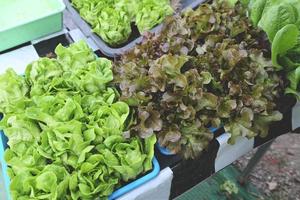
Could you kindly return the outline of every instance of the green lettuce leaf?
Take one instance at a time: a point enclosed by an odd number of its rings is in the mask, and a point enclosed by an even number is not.
[[[100,37],[110,45],[114,45],[123,43],[127,41],[131,33],[131,29],[130,18],[125,11],[121,10],[116,10],[115,8],[109,7],[105,7],[100,13],[97,17],[98,17],[98,21],[95,25],[93,29],[93,32],[97,33]]]
[[[278,31],[275,36],[272,45],[272,59],[273,65],[279,68],[280,70],[281,66],[278,63],[278,57],[280,56],[284,56],[288,51],[289,50],[295,47],[298,43],[298,39],[300,36],[300,32],[297,26],[293,24],[288,24]]]
[[[112,62],[103,58],[97,58],[85,42],[79,42],[66,47],[59,45],[55,50],[58,57],[54,59],[42,58],[28,65],[25,72],[25,77],[17,75],[13,70],[9,70],[4,74],[0,76],[0,89],[3,93],[0,110],[4,116],[0,123],[0,128],[8,138],[8,148],[5,152],[5,159],[9,169],[9,175],[11,180],[10,191],[13,199],[48,199],[52,200],[73,199],[106,199],[113,191],[124,183],[151,169],[154,152],[154,144],[157,139],[154,135],[148,139],[141,139],[137,137],[123,137],[130,110],[129,106],[124,102],[118,100],[120,95],[115,88],[111,87],[110,83],[113,79]]]
[[[142,33],[149,30],[155,26],[159,24],[164,20],[166,16],[170,15],[173,13],[173,9],[170,5],[168,0],[141,0],[139,3],[138,11],[137,12],[135,21],[137,26],[140,33]]]
[[[29,88],[25,81],[25,78],[21,76],[18,76],[12,69],[8,69],[4,74],[0,75],[0,90],[1,94],[0,101],[0,112],[2,113],[17,112],[23,108],[26,100],[25,98],[29,90]]]
[[[250,13],[250,17],[252,21],[255,25],[259,25],[258,24],[262,16],[263,11],[265,7],[267,0],[250,0],[249,5]]]
[[[289,24],[297,24],[298,20],[299,20],[298,15],[299,11],[298,6],[300,9],[300,3],[299,1],[291,0],[277,1],[279,0],[268,0],[266,3],[262,16],[258,24],[258,26],[262,28],[267,34],[271,42],[272,42],[276,34],[280,29]]]
[[[272,53],[271,51],[273,65],[275,66],[277,70],[285,70],[288,75],[288,79],[290,80],[290,86],[286,89],[286,93],[295,95],[298,99],[298,85],[297,69],[300,65],[300,28],[300,1],[296,0],[251,0],[249,4],[249,9],[251,14],[250,17],[255,25],[257,25],[263,29],[266,33],[271,43],[272,47]]]
[[[299,93],[300,77],[300,66],[298,67],[294,70],[290,72],[289,73],[287,77],[290,82],[290,84],[288,88],[287,87],[285,93],[288,94],[292,94],[296,96],[298,98],[300,98]]]
[[[82,18],[88,22],[92,26],[92,31],[99,35],[106,43],[113,47],[121,44],[127,42],[131,35],[132,31],[132,23],[136,23],[135,24],[141,34],[151,29],[162,22],[166,17],[174,12],[170,4],[170,0],[123,0],[119,1],[111,0],[100,0],[102,1],[94,0],[72,0],[72,4],[79,12]]]

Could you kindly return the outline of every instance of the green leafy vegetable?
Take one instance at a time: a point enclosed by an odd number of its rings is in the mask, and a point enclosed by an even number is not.
[[[155,26],[155,25],[159,24],[164,20],[166,16],[173,14],[173,10],[169,3],[169,0],[141,0],[139,4],[137,9],[135,22],[137,26],[140,33],[142,33],[149,30]]]
[[[298,15],[296,10],[295,9],[294,5],[293,5],[289,2],[284,2],[284,3],[280,1],[280,3],[271,3],[271,1],[267,1],[266,6],[264,9],[262,16],[258,24],[258,26],[262,28],[267,34],[271,42],[274,38],[276,34],[280,29],[289,24],[294,24],[296,23],[298,19],[297,20]]]
[[[1,94],[0,101],[0,112],[7,112],[7,113],[16,111],[19,109],[17,108],[22,108],[22,104],[24,103],[23,98],[27,93],[29,89],[27,83],[26,85],[24,77],[18,76],[13,70],[9,69],[5,72],[5,74],[0,75],[0,91],[2,95]]]
[[[252,21],[255,25],[259,25],[258,24],[262,16],[263,11],[265,7],[267,0],[250,0],[249,4],[250,12],[250,17]]]
[[[300,98],[299,94],[299,90],[300,76],[300,67],[297,68],[289,73],[288,75],[288,79],[290,82],[290,86],[286,89],[286,93],[288,94],[292,94],[296,95],[296,97]]]
[[[250,16],[254,24],[262,28],[267,34],[269,39],[272,44],[272,61],[274,66],[279,70],[284,69],[288,75],[288,79],[290,80],[290,86],[286,90],[286,94],[294,94],[298,99],[299,97],[297,90],[299,82],[298,75],[298,69],[300,66],[299,58],[300,56],[300,10],[300,1],[296,0],[251,0],[249,3]]]
[[[297,45],[298,39],[300,36],[300,32],[297,26],[293,24],[290,24],[285,26],[277,32],[274,38],[272,45],[272,61],[277,67],[281,67],[280,66],[277,62],[278,57],[284,55],[291,49]]]
[[[113,80],[112,65],[109,60],[102,58],[96,58],[85,42],[80,42],[71,45],[67,49],[60,44],[56,49],[57,59],[42,58],[27,66],[25,76],[18,76],[11,68],[4,74],[0,76],[0,90],[3,94],[1,101],[1,112],[5,115],[0,123],[0,127],[8,138],[8,148],[5,152],[5,159],[9,167],[9,173],[11,180],[10,188],[13,199],[93,199],[97,198],[106,199],[116,188],[120,186],[122,181],[128,181],[151,169],[154,152],[155,136],[142,139],[134,136],[130,138],[124,138],[123,133],[129,113],[129,107],[126,103],[117,100],[119,95],[114,88],[107,86]]]
[[[137,26],[140,33],[143,34],[143,32],[151,30],[154,27],[162,22],[166,16],[173,14],[173,10],[170,4],[170,0],[118,0],[120,1],[112,0],[104,0],[98,1],[94,0],[90,1],[84,0],[72,0],[72,4],[79,12],[83,19],[90,23],[92,27],[94,32],[99,35],[102,39],[110,45],[115,46],[123,43],[127,41],[132,31],[131,26],[131,22],[135,22],[136,26]]]
[[[114,45],[122,43],[127,41],[131,33],[131,23],[130,19],[128,15],[125,11],[119,10],[114,9],[116,8],[109,7],[105,7],[107,8],[103,8],[98,16],[98,20],[94,26],[93,31],[98,34],[103,40],[112,45]]]

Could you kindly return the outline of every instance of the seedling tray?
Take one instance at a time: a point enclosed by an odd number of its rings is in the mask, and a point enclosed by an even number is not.
[[[62,0],[0,0],[0,52],[18,45],[58,31],[62,29],[62,15],[65,6]]]
[[[125,52],[134,47],[134,46],[142,41],[142,37],[139,33],[136,27],[132,27],[132,33],[127,43],[125,43],[116,47],[112,47],[102,40],[101,37],[96,34],[92,32],[92,29],[90,25],[84,20],[83,20],[78,12],[71,4],[71,0],[64,0],[65,3],[67,7],[67,9],[70,13],[74,21],[84,34],[87,37],[91,37],[103,54],[109,57],[115,57],[119,55],[121,55]],[[207,0],[180,0],[183,10],[189,7],[193,8],[194,9],[195,8],[200,4],[206,1]],[[162,23],[151,30],[150,32],[155,33],[159,32],[162,27]]]
[[[160,171],[160,167],[158,162],[156,158],[154,157],[152,161],[152,163],[153,167],[151,172],[149,172],[145,175],[123,186],[115,191],[110,195],[108,199],[111,200],[117,199],[119,197],[135,189],[149,181],[156,177],[159,173]],[[10,183],[10,180],[7,171],[8,166],[7,165],[4,158],[4,153],[5,149],[9,146],[7,144],[8,140],[6,136],[4,135],[3,131],[0,131],[0,159],[2,170],[2,174],[4,181],[6,200],[11,200],[9,187]]]

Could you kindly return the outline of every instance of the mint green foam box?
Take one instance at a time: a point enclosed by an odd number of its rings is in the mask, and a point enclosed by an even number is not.
[[[63,10],[66,8],[62,0],[0,0],[0,52],[16,46],[29,41],[42,37],[61,30],[63,26]]]

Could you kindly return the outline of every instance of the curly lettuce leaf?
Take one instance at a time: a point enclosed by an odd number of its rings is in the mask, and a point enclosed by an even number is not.
[[[67,189],[69,178],[68,173],[64,167],[59,166],[52,164],[45,167],[45,168],[39,171],[34,173],[30,173],[30,171],[25,171],[18,174],[12,179],[10,189],[11,187],[12,199],[26,199],[30,198],[37,199],[63,199],[67,193]]]
[[[104,0],[100,1],[94,0],[90,1],[84,0],[72,0],[72,4],[79,12],[82,18],[88,22],[92,26],[92,31],[99,35],[106,43],[112,46],[116,46],[128,41],[132,31],[131,25],[132,21],[136,25],[138,29],[141,34],[151,29],[162,22],[166,17],[174,12],[170,4],[170,0],[165,0],[161,1],[157,0],[123,0],[119,1],[109,0]]]
[[[105,7],[101,12],[99,16],[98,15],[98,20],[97,24],[93,27],[93,32],[97,33],[101,38],[109,44],[111,45],[115,45],[123,43],[127,41],[131,33],[131,22],[130,18],[125,11],[121,10],[116,10],[115,8],[109,7]]]
[[[70,45],[69,47],[65,47],[60,44],[55,48],[55,53],[57,56],[57,60],[61,65],[61,66],[65,72],[66,71],[78,69],[84,69],[86,64],[92,61],[96,60],[96,57],[87,44],[87,43],[82,40],[78,42]]]
[[[155,135],[153,133],[153,135],[145,139],[145,153],[147,154],[147,158],[146,156],[145,161],[143,165],[144,165],[144,168],[146,171],[151,169],[152,167],[152,159],[154,155],[154,149],[153,147],[157,140]]]
[[[233,143],[237,137],[242,135],[250,138],[257,135],[264,136],[268,132],[267,128],[271,122],[280,120],[280,116],[272,117],[276,109],[275,101],[283,89],[281,80],[274,68],[270,59],[261,52],[269,52],[267,42],[262,31],[254,27],[248,19],[246,7],[237,2],[234,7],[223,1],[214,1],[210,4],[202,4],[195,10],[189,9],[181,16],[169,17],[160,35],[151,35],[141,44],[125,54],[115,63],[114,72],[116,84],[120,84],[121,99],[130,104],[138,114],[132,122],[132,128],[129,130],[130,134],[137,134],[144,139],[156,133],[159,144],[167,148],[172,152],[181,154],[186,158],[197,158],[208,146],[213,137],[207,127],[212,125],[216,127],[224,125],[227,132],[232,133],[230,142]],[[257,125],[259,119],[264,119],[261,123],[261,130]]]
[[[141,0],[139,4],[138,10],[137,12],[135,21],[137,26],[140,33],[142,33],[149,30],[155,26],[159,24],[164,20],[166,16],[170,15],[174,12],[168,0]]]
[[[0,112],[2,113],[17,112],[17,110],[21,110],[24,106],[29,88],[25,81],[25,78],[16,74],[12,69],[8,69],[4,74],[0,75],[0,90],[1,94],[0,101]]]
[[[57,60],[46,58],[42,58],[28,65],[25,71],[25,75],[27,83],[31,85],[30,94],[30,96],[41,95],[48,92],[53,88],[57,87],[57,85],[61,84],[62,80],[61,78],[63,71],[62,67]]]

